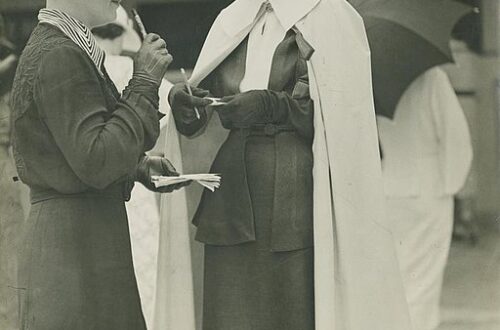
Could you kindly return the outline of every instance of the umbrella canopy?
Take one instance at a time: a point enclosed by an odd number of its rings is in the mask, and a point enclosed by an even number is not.
[[[359,12],[363,16],[372,54],[372,68],[376,113],[392,118],[402,94],[415,79],[431,67],[453,61],[452,54],[449,45],[450,37],[453,27],[462,16],[471,11],[471,7],[449,0],[349,0]]]

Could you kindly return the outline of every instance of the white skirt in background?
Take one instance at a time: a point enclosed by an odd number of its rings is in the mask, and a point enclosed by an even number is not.
[[[451,240],[453,224],[453,197],[448,196],[440,198],[387,198],[387,210],[388,218],[396,243],[398,255],[414,330],[435,330],[440,324],[440,314],[439,307],[444,271],[447,262]]]

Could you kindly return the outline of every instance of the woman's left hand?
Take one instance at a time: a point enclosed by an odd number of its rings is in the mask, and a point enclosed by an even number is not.
[[[270,92],[265,90],[253,90],[247,92],[225,97],[220,101],[228,103],[224,105],[214,107],[218,113],[222,124],[226,129],[237,128],[245,128],[257,124],[266,122],[266,114],[268,107],[270,95]]]
[[[154,176],[179,176],[179,174],[174,167],[167,158],[159,156],[144,156],[140,161],[137,167],[136,176],[136,181],[140,182],[148,189],[154,192],[165,193],[172,192],[188,185],[192,182],[191,181],[183,182],[181,183],[157,188],[154,184],[151,179]]]

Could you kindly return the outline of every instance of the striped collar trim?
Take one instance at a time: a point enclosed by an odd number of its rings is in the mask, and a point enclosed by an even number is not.
[[[42,9],[39,13],[38,18],[40,23],[46,23],[54,26],[58,28],[84,51],[92,60],[101,74],[105,55],[103,50],[99,47],[95,38],[88,27],[78,20],[59,10],[53,9]]]

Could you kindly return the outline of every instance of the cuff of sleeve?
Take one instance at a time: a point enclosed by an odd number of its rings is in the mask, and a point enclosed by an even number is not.
[[[266,97],[264,97],[265,101],[265,112],[266,120],[271,123],[278,124],[284,123],[287,119],[288,115],[288,95],[284,92],[277,92],[265,90]]]
[[[132,93],[136,93],[141,95],[147,99],[153,106],[157,111],[159,107],[159,83],[152,80],[144,75],[138,73],[134,73],[133,77],[130,81],[123,94],[124,96]]]
[[[156,80],[146,73],[144,72],[139,71],[135,71],[132,76],[143,81],[146,81],[153,84],[160,86],[161,82]]]

